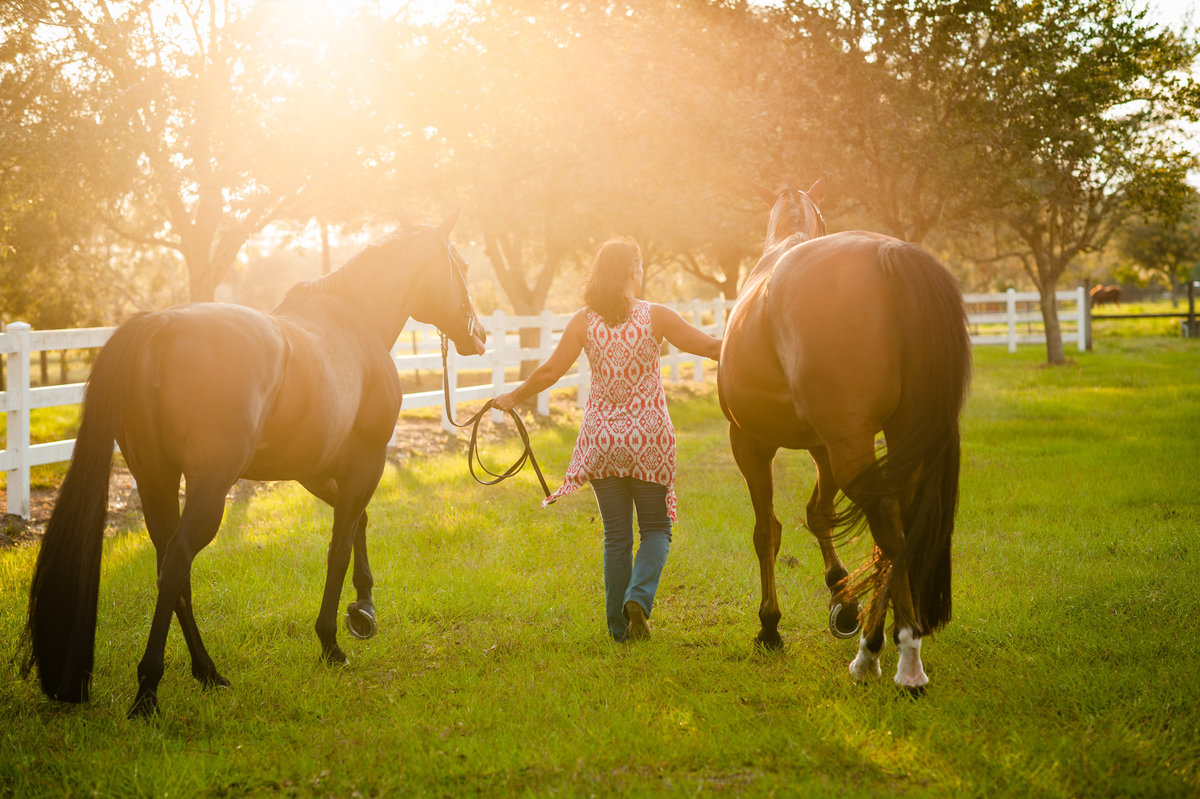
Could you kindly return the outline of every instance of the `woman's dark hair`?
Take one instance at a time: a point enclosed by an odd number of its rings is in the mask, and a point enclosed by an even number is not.
[[[584,300],[586,305],[600,315],[609,327],[617,325],[626,319],[630,310],[624,294],[629,278],[642,259],[640,248],[636,241],[630,238],[621,237],[608,240],[601,246],[595,257],[584,288]]]

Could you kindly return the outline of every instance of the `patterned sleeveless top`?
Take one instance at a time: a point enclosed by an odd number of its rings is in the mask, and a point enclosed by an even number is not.
[[[610,328],[596,311],[588,310],[585,349],[591,371],[588,397],[578,437],[563,485],[543,502],[543,507],[573,492],[592,479],[607,477],[630,477],[667,486],[667,510],[671,520],[676,521],[676,498],[674,487],[676,468],[676,436],[668,411],[661,375],[660,344],[652,333],[649,302],[635,301],[628,319]]]

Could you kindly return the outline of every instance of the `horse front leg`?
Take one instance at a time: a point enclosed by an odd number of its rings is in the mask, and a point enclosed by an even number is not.
[[[772,462],[778,448],[755,439],[745,433],[735,424],[730,424],[730,438],[732,452],[747,484],[755,514],[753,540],[759,563],[761,580],[760,629],[756,639],[759,644],[769,649],[780,649],[784,646],[778,630],[781,613],[777,595],[775,564],[781,540],[782,526],[773,513],[773,481]]]
[[[353,549],[356,533],[364,512],[361,507],[344,507],[335,505],[332,537],[327,557],[327,575],[321,605],[315,625],[315,630],[322,647],[322,659],[330,663],[348,665],[348,659],[337,643],[336,618],[339,601]]]
[[[356,591],[356,600],[348,605],[345,618],[348,630],[355,638],[368,639],[374,636],[377,630],[376,614],[372,596],[373,578],[369,565],[366,546],[366,534],[368,515],[363,511],[355,534],[353,550],[353,574],[352,581]]]
[[[348,664],[348,659],[337,643],[336,628],[337,610],[351,556],[357,545],[362,553],[361,568],[356,568],[355,578],[360,602],[364,600],[370,605],[370,578],[365,559],[366,508],[382,475],[387,450],[381,446],[377,452],[360,450],[347,459],[351,469],[336,477],[336,492],[333,527],[327,562],[327,575],[321,605],[315,625],[315,630],[322,647],[322,657],[327,663]]]
[[[829,627],[832,634],[839,638],[854,638],[861,630],[860,615],[861,609],[857,599],[850,595],[847,580],[848,572],[838,554],[833,541],[836,496],[839,489],[826,448],[820,448],[809,451],[819,474],[810,499],[806,507],[806,519],[808,528],[817,541],[824,561],[824,581],[830,593],[829,606]]]
[[[361,514],[353,535],[353,575],[352,580],[356,590],[356,600],[348,605],[345,620],[349,631],[355,638],[366,639],[372,637],[377,631],[376,615],[372,596],[373,578],[369,565],[366,546],[366,533],[368,517],[365,511]],[[319,499],[336,509],[338,493],[338,483],[332,478],[321,480],[305,481],[301,484]]]

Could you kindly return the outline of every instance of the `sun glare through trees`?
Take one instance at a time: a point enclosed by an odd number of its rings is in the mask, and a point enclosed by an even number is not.
[[[368,229],[433,221],[461,207],[460,237],[473,242],[501,304],[516,313],[536,313],[575,293],[578,271],[598,243],[615,234],[635,235],[646,253],[649,288],[659,296],[735,296],[762,243],[763,213],[749,185],[830,174],[825,210],[832,229],[869,228],[915,242],[937,253],[971,291],[1023,287],[1046,292],[1084,278],[1112,282],[1112,262],[1102,257],[1132,214],[1152,220],[1194,219],[1194,145],[1180,124],[1197,117],[1193,31],[1165,23],[1143,3],[1095,0],[970,5],[943,0],[845,3],[769,2],[593,3],[531,0],[437,2],[301,0],[64,1],[1,7],[0,109],[13,124],[0,129],[1,314],[64,324],[113,321],[173,298],[212,299],[221,285],[236,299],[236,284],[273,242],[328,250]]]

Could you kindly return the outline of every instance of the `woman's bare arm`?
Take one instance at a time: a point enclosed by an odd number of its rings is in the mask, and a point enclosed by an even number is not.
[[[586,338],[587,308],[577,312],[568,323],[558,344],[550,357],[536,368],[524,382],[512,391],[496,397],[493,403],[494,408],[505,411],[548,388],[560,379],[576,360],[582,349]]]
[[[651,304],[651,325],[655,336],[665,339],[682,351],[716,360],[720,356],[721,340],[708,335],[690,324],[671,308],[658,304]]]

